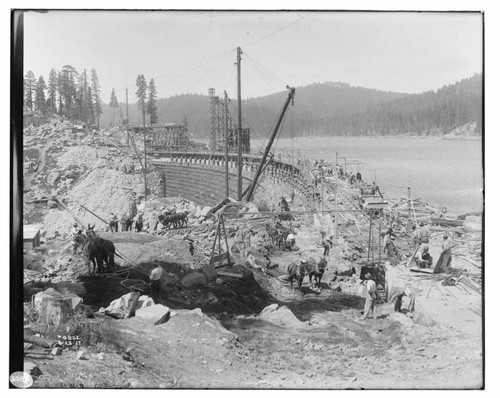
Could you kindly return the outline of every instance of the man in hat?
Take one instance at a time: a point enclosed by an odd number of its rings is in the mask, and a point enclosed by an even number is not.
[[[365,302],[364,311],[362,319],[367,319],[369,314],[371,313],[373,318],[375,318],[375,314],[374,312],[376,300],[380,296],[376,287],[376,284],[371,274],[367,273],[365,277],[367,280],[367,286],[366,284],[367,292]]]
[[[158,260],[154,260],[155,267],[152,271],[150,275],[151,285],[151,290],[153,301],[157,304],[158,304],[160,296],[161,286],[161,279],[163,271],[163,269],[159,263]]]
[[[384,248],[384,252],[387,251],[387,258],[391,265],[396,265],[399,260],[399,252],[394,242],[396,238],[396,237],[392,235],[387,241],[387,242]]]
[[[144,225],[143,212],[138,212],[134,219],[136,231],[139,232],[141,232],[143,228]]]
[[[113,213],[110,214],[110,219],[109,224],[110,232],[118,232],[118,216]]]
[[[402,301],[403,297],[408,296],[409,298],[410,294],[407,289],[404,289],[397,287],[393,289],[392,293],[391,298],[388,303],[392,303],[394,300],[394,311],[397,312],[401,312]]]
[[[430,268],[432,264],[432,257],[429,253],[429,248],[426,244],[425,246],[423,246],[422,250],[419,250],[415,256],[415,260],[418,267],[421,268]]]
[[[287,247],[290,247],[290,249],[293,249],[295,245],[295,237],[291,231],[286,238],[286,243]]]
[[[451,263],[451,242],[448,235],[446,234],[444,235],[443,236],[443,241],[441,245],[442,251],[442,255],[441,253],[442,259],[441,267],[447,268],[450,267]]]
[[[323,255],[324,257],[328,257],[330,252],[331,247],[333,246],[332,237],[328,237],[327,239],[323,241],[323,245],[324,249]]]
[[[73,241],[73,254],[76,254],[77,242],[76,240],[77,236],[81,234],[82,230],[78,228],[78,223],[75,222],[71,230],[71,234]]]
[[[429,243],[430,239],[430,230],[428,226],[423,222],[420,222],[419,236],[420,242],[421,243]]]

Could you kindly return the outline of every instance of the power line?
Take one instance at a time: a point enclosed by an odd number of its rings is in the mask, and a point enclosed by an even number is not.
[[[274,31],[255,40],[244,44],[243,47],[247,47],[259,42],[272,36],[278,33],[283,31],[293,25],[297,23],[310,15],[314,12],[310,12],[301,17],[294,21]]]

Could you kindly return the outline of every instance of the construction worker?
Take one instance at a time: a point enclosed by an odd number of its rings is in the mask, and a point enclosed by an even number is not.
[[[141,232],[143,228],[144,223],[143,214],[142,212],[138,212],[138,213],[134,219],[135,224],[135,228],[137,232]]]
[[[113,213],[111,213],[110,216],[109,227],[111,232],[118,232],[118,217]]]
[[[419,227],[420,225],[419,231],[419,235],[420,243],[429,243],[431,233],[429,228],[424,222],[420,222]]]
[[[194,245],[192,240],[188,240],[188,247],[189,251],[192,256],[194,255]]]
[[[77,236],[81,234],[82,232],[82,230],[78,228],[78,223],[75,222],[71,230],[71,234],[73,241],[73,254],[76,254],[77,242],[76,240]]]
[[[127,215],[125,212],[122,216],[121,221],[120,219],[121,223],[122,232],[128,231],[127,230],[127,222],[128,220]]]
[[[394,237],[396,236],[392,236],[388,239],[386,244],[384,248],[384,252],[387,251],[387,257],[391,265],[396,265],[399,260],[399,252],[394,242],[396,238]]]
[[[403,297],[408,296],[410,296],[409,295],[406,290],[398,287],[397,287],[393,289],[392,293],[391,298],[388,303],[392,303],[394,300],[394,311],[397,312],[401,312],[402,301]]]
[[[375,312],[374,314],[375,305],[377,297],[380,298],[380,294],[378,292],[375,281],[370,273],[368,273],[364,276],[367,280],[367,292],[365,302],[364,311],[362,319],[367,319],[369,314],[371,313],[373,318],[375,318]]]
[[[289,249],[293,249],[295,245],[295,237],[291,231],[286,238],[286,246],[289,247],[291,248]]]
[[[415,260],[418,267],[421,268],[430,268],[433,260],[431,255],[429,253],[429,247],[425,245],[426,246],[423,246],[422,250],[417,252],[415,256]]]
[[[158,260],[154,260],[155,267],[152,271],[150,275],[151,285],[151,290],[153,301],[157,304],[158,304],[160,296],[161,286],[161,279],[163,271],[163,269],[159,263]]]
[[[444,236],[443,234],[443,241],[441,245],[442,251],[441,255],[442,257],[442,263],[441,267],[444,267],[446,270],[449,266],[450,268],[452,258],[451,257],[451,241],[449,240],[449,236],[445,234]]]
[[[333,245],[332,238],[331,236],[324,240],[323,243],[324,250],[323,255],[324,257],[328,257],[329,255],[330,250]]]

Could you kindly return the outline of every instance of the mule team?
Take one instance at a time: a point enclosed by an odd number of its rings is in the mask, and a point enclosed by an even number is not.
[[[116,265],[114,259],[116,252],[114,244],[110,241],[97,236],[94,230],[94,226],[89,225],[85,233],[80,230],[74,234],[74,253],[76,252],[76,248],[81,247],[82,252],[88,261],[88,266],[89,274],[91,274],[91,264],[93,264],[93,269],[92,273],[95,274],[97,265],[97,273],[103,273],[104,269],[104,263],[106,266],[106,272],[114,272]]]
[[[97,236],[94,230],[95,225],[93,226],[88,225],[85,233],[77,229],[77,224],[75,223],[73,228],[74,254],[79,246],[88,261],[88,266],[89,274],[96,274],[96,265],[98,274],[104,272],[104,264],[106,267],[106,272],[114,272],[116,265],[114,259],[116,252],[114,244],[110,241]],[[327,266],[327,262],[326,257],[322,257],[318,263],[312,260],[303,260],[298,264],[293,263],[289,265],[287,271],[289,280],[293,289],[293,283],[295,280],[301,290],[304,277],[309,276],[309,281],[311,285],[314,277],[316,288],[321,289],[321,280]],[[292,233],[290,229],[282,227],[278,224],[278,228],[273,228],[266,225],[267,232],[270,240],[283,249],[288,236]],[[174,214],[160,215],[159,218],[163,225],[168,226],[170,222],[174,227],[187,225],[187,213],[176,213]],[[294,241],[291,248],[293,251]],[[92,263],[93,269],[90,268]]]

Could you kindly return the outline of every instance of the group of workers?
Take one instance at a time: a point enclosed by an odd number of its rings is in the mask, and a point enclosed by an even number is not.
[[[111,213],[110,218],[108,224],[108,228],[110,232],[119,232],[119,224],[121,224],[121,232],[132,231],[134,226],[135,232],[142,232],[144,225],[144,216],[143,212],[138,212],[136,216],[132,217],[128,212],[123,214],[120,220],[118,219],[118,215]]]

